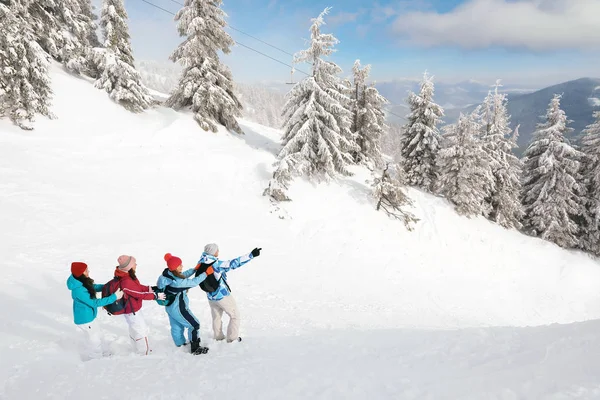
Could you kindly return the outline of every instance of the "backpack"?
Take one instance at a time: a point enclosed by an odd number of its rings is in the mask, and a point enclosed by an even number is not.
[[[217,291],[221,282],[222,278],[220,277],[218,281],[214,275],[214,274],[207,275],[207,278],[198,285],[204,292],[211,293]],[[203,273],[205,273],[209,266],[212,266],[216,261],[211,262],[213,263],[208,264],[204,263],[200,263],[200,265],[195,274],[196,277]]]
[[[125,310],[128,300],[125,299],[125,295],[122,298],[111,304],[104,306],[103,307],[109,315],[117,315],[124,314]],[[118,277],[114,277],[113,279],[105,284],[102,289],[102,297],[108,297],[117,291],[117,289],[121,288],[121,282]]]
[[[175,301],[177,294],[170,291],[170,286],[168,285],[162,290],[158,288],[154,289],[153,287],[155,293],[165,293],[166,297],[165,300],[162,300],[156,299],[157,304],[161,306],[169,306]],[[163,276],[171,280],[173,280],[173,278],[169,275],[168,271],[169,272],[168,268],[163,271],[162,276]]]

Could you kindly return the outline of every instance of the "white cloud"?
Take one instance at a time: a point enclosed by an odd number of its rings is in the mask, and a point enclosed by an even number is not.
[[[348,12],[341,12],[326,18],[326,20],[329,25],[336,26],[356,21],[360,14],[360,12],[356,12],[352,13]]]
[[[584,49],[600,47],[600,0],[468,0],[450,12],[442,14],[432,11],[427,12],[419,11],[402,14],[393,22],[393,31],[409,41],[423,46],[453,45],[470,49],[485,48],[491,46],[500,46],[510,48],[525,48],[538,51],[579,48]]]

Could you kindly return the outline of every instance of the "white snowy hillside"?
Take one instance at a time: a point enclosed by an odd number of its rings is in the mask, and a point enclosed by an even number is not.
[[[2,305],[0,315],[0,399],[463,399],[584,399],[600,398],[600,265],[589,257],[500,227],[485,220],[459,217],[445,201],[410,189],[419,221],[412,233],[374,208],[364,170],[354,168],[355,176],[328,184],[314,185],[299,180],[289,189],[293,201],[276,210],[262,193],[271,177],[281,132],[241,120],[244,135],[203,132],[189,114],[158,107],[137,115],[128,112],[84,79],[73,78],[54,65],[52,72],[55,121],[39,117],[34,131],[25,132],[4,120],[0,121],[0,245],[2,249]],[[71,294],[66,285],[71,261],[85,261],[98,284],[110,280],[119,254],[135,255],[141,283],[153,285],[166,266],[162,255],[169,252],[183,259],[185,267],[193,267],[208,242],[218,242],[222,259],[236,257],[262,246],[262,255],[228,276],[241,313],[242,342],[231,344],[213,341],[206,295],[198,288],[189,291],[191,309],[201,321],[201,342],[210,348],[209,354],[194,356],[172,344],[166,311],[154,301],[144,302],[143,312],[150,327],[151,356],[132,355],[125,319],[99,311],[98,321],[110,346],[111,357],[83,362],[80,353],[82,339],[73,323]]]

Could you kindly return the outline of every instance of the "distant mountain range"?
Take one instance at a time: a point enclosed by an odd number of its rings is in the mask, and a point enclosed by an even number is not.
[[[577,143],[578,138],[585,127],[594,121],[593,112],[600,109],[600,79],[582,78],[548,87],[531,93],[522,94],[508,93],[508,111],[511,116],[511,125],[513,129],[520,124],[518,141],[519,147],[517,153],[522,154],[530,143],[537,124],[542,122],[550,101],[555,94],[562,94],[561,105],[568,118],[572,121],[569,126],[575,130],[569,137],[573,143]],[[446,121],[455,121],[461,112],[471,112],[475,106],[469,106],[461,109],[447,109],[446,114]]]
[[[455,83],[435,82],[435,101],[445,109],[462,108],[475,104],[480,104],[492,87],[493,86],[472,80]],[[409,91],[417,92],[419,89],[420,82],[416,80],[403,79],[386,82],[377,83],[376,86],[380,93],[390,101],[394,105],[403,105],[408,95]],[[521,94],[534,92],[536,88],[517,85],[502,86],[502,90],[507,93]]]
[[[513,129],[520,123],[519,149],[516,153],[521,154],[530,142],[537,123],[541,122],[550,101],[555,93],[563,95],[561,104],[568,117],[573,121],[570,126],[575,129],[571,137],[575,142],[582,130],[593,121],[593,112],[600,109],[600,79],[582,78],[541,89],[532,88],[522,85],[506,84],[499,89],[508,95],[508,110],[511,116],[511,124]],[[262,82],[249,85],[237,85],[246,109],[245,116],[279,128],[282,124],[275,116],[279,115],[285,99],[282,95],[288,92],[292,86],[282,82]],[[435,102],[445,108],[444,124],[455,123],[461,112],[468,113],[484,100],[489,90],[493,89],[491,85],[470,80],[457,83],[435,82]],[[390,101],[388,117],[389,122],[402,125],[408,112],[406,101],[409,91],[418,92],[420,83],[418,80],[401,79],[392,81],[376,83],[378,91]],[[139,61],[138,67],[147,86],[166,93],[176,84],[180,73],[180,68],[172,63],[166,63],[151,61]],[[250,107],[247,100],[254,99],[260,95],[263,100],[258,101],[264,109],[258,109],[254,106]]]

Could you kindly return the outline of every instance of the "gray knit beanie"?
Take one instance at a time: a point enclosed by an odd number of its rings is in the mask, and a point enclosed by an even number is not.
[[[213,256],[217,253],[219,249],[218,245],[214,243],[209,243],[211,244],[207,244],[204,248],[204,252]]]

